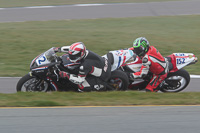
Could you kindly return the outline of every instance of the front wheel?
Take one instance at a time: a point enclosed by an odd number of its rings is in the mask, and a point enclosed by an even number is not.
[[[190,81],[190,77],[189,73],[185,70],[183,69],[181,69],[173,73],[169,73],[167,77],[164,81],[161,89],[160,90],[160,91],[165,92],[179,92],[185,89],[188,85]]]
[[[44,92],[48,91],[49,85],[47,82],[34,76],[31,76],[28,74],[24,76],[18,81],[17,86],[16,88],[17,92],[33,92],[35,91]]]
[[[122,71],[118,70],[116,70],[112,72],[111,75],[110,79],[108,81],[108,85],[112,87],[114,91],[115,90],[127,90],[129,84],[129,80],[127,74]]]

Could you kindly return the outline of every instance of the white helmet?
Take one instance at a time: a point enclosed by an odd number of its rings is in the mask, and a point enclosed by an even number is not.
[[[83,58],[85,57],[86,53],[86,49],[85,45],[81,42],[77,42],[75,43],[74,43],[70,46],[69,51],[69,58],[71,62],[78,62]]]

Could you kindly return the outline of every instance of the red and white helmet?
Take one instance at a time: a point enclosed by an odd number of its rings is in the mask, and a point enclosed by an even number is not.
[[[69,51],[69,57],[71,62],[78,62],[83,58],[85,57],[86,53],[86,49],[85,45],[81,42],[77,42],[75,43],[74,43],[70,46]]]

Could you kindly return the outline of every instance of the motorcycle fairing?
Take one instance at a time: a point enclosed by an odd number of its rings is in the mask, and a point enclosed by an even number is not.
[[[142,64],[142,60],[137,56],[135,60],[134,61],[128,62],[126,63],[129,68],[134,72],[139,72],[141,68]]]
[[[37,67],[38,66],[40,66],[45,65],[51,63],[51,61],[53,58],[55,54],[54,49],[55,48],[52,48],[50,49],[36,57],[37,58],[33,59],[30,65],[31,68],[36,62]]]
[[[176,65],[178,69],[180,69],[190,64],[191,63],[195,62],[195,55],[192,53],[172,53],[175,55],[176,59]]]
[[[167,56],[171,58],[171,62],[173,65],[173,69],[169,72],[173,72],[177,71],[182,68],[188,65],[196,62],[197,61],[197,57],[194,57],[196,56],[192,53],[174,53],[170,55],[169,56]]]
[[[44,52],[43,54],[36,59],[36,62],[38,66],[39,66],[51,63],[48,59],[47,61],[47,58]]]
[[[134,54],[132,50],[116,50],[114,51],[109,51],[109,53],[112,53],[114,60],[113,65],[111,67],[111,71],[113,71],[117,69],[128,61],[132,59],[130,58],[133,58],[133,54]],[[103,55],[105,56],[101,56],[107,59],[107,55]]]

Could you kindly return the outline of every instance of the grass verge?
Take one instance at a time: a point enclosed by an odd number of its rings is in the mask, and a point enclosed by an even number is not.
[[[29,72],[29,67],[31,60],[41,53],[54,46],[57,47],[65,45],[70,45],[74,42],[83,41],[87,47],[87,48],[101,55],[106,54],[110,50],[114,50],[124,48],[131,47],[134,39],[141,36],[145,36],[149,40],[151,45],[153,45],[161,52],[164,57],[175,52],[183,52],[194,53],[200,59],[200,37],[199,39],[200,33],[200,15],[192,15],[190,16],[181,16],[159,17],[147,17],[111,19],[112,18],[103,19],[81,20],[50,21],[42,22],[32,22],[0,23],[0,37],[1,35],[0,43],[1,47],[0,52],[0,76],[23,76]],[[192,74],[200,74],[200,64],[198,63],[185,68]]]
[[[56,106],[119,106],[140,105],[199,105],[200,103],[200,92],[190,93],[145,93],[141,92],[129,91],[123,92],[115,91],[113,92],[90,92],[86,93],[68,92],[64,92],[42,93],[26,93],[4,94],[0,94],[0,107],[35,107]]]

